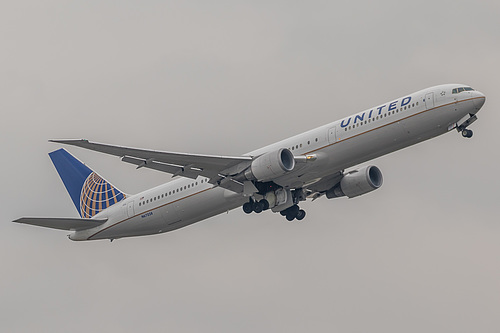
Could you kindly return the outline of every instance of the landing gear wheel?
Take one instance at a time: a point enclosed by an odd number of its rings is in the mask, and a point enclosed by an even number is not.
[[[300,210],[298,206],[297,205],[293,205],[295,206],[292,206],[286,210],[286,219],[289,221],[293,221],[297,216]]]
[[[296,217],[297,220],[300,221],[304,219],[306,215],[306,212],[305,211],[301,209],[301,211],[300,209]]]
[[[472,130],[464,129],[462,131],[462,136],[466,138],[470,138],[474,135],[473,134]]]
[[[244,204],[243,205],[243,211],[247,214],[249,214],[253,212],[253,203],[249,202],[248,202]]]
[[[261,202],[255,202],[253,207],[253,211],[256,213],[261,213],[263,210],[263,203]]]
[[[265,210],[269,209],[270,204],[269,203],[266,199],[262,199],[260,202],[263,208],[263,210]]]

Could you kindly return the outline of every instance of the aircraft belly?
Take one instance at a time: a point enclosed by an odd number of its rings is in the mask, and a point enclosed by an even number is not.
[[[228,196],[226,195],[227,190],[220,188],[214,188],[207,191],[180,201],[175,208],[175,218],[170,218],[165,221],[165,226],[163,232],[177,229],[216,215],[235,208],[243,204],[247,199],[240,195]]]
[[[338,145],[337,149],[332,155],[343,156],[335,162],[336,167],[342,169],[350,167],[384,155],[429,139],[447,132],[450,116],[445,114],[437,117],[432,114],[425,113],[399,122],[398,124],[404,131],[404,135],[400,135],[399,129],[396,134],[391,131],[391,126],[386,127],[388,131],[372,133],[368,133],[358,138],[354,138],[351,142],[347,141]]]
[[[132,218],[117,222],[113,225],[95,234],[89,239],[114,239],[126,237],[139,236],[163,233],[169,231],[175,230],[235,208],[241,205],[247,199],[239,195],[229,196],[225,193],[227,190],[220,188],[213,188],[202,192],[162,206],[157,208],[142,212]]]

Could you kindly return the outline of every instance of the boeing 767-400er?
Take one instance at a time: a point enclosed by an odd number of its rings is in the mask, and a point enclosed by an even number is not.
[[[240,156],[219,156],[179,153],[131,148],[91,142],[87,140],[50,140],[54,142],[76,146],[121,157],[122,161],[134,164],[139,168],[148,168],[171,174],[178,179],[134,195],[123,193],[62,148],[50,153],[50,157],[80,215],[80,218],[56,218],[22,217],[14,222],[72,231],[68,238],[75,240],[115,239],[126,237],[156,234],[175,230],[241,206],[245,213],[259,213],[269,209],[284,216],[288,221],[301,220],[307,215],[299,206],[300,202],[325,195],[329,199],[346,196],[350,198],[365,194],[381,187],[383,180],[382,173],[376,166],[368,165],[346,172],[345,170],[375,158],[435,137],[455,129],[464,137],[471,138],[472,132],[468,127],[477,119],[476,114],[485,103],[485,96],[467,85],[447,84],[422,90]]]

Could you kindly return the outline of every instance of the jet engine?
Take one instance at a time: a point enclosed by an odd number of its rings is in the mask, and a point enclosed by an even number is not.
[[[383,177],[380,169],[375,166],[367,166],[357,170],[352,171],[344,175],[344,176],[338,184],[325,192],[328,199],[345,196],[351,198],[368,193],[381,187],[383,182]]]
[[[295,166],[295,161],[293,153],[287,149],[279,149],[279,150],[266,153],[256,158],[245,172],[245,178],[248,180],[256,180],[262,182],[270,181],[283,175],[293,170]]]

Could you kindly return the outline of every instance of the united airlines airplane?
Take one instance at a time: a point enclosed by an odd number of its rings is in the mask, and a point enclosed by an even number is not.
[[[80,218],[56,218],[28,217],[18,218],[15,222],[71,231],[70,240],[86,240],[109,239],[156,234],[174,230],[239,207],[246,213],[260,213],[266,210],[281,214],[289,221],[304,219],[306,213],[298,205],[303,201],[324,196],[329,199],[346,196],[352,198],[368,193],[381,187],[383,182],[382,172],[375,166],[369,165],[348,171],[344,171],[375,158],[432,138],[456,129],[464,138],[471,138],[472,132],[468,127],[477,119],[476,114],[485,103],[485,96],[467,85],[449,84],[429,88],[390,101],[386,103],[240,156],[217,156],[179,153],[131,148],[91,142],[87,140],[50,140],[54,142],[71,145],[121,157],[122,161],[134,164],[139,168],[148,168],[171,174],[177,178],[165,184],[134,195],[125,194],[62,148],[49,154],[79,214]]]

